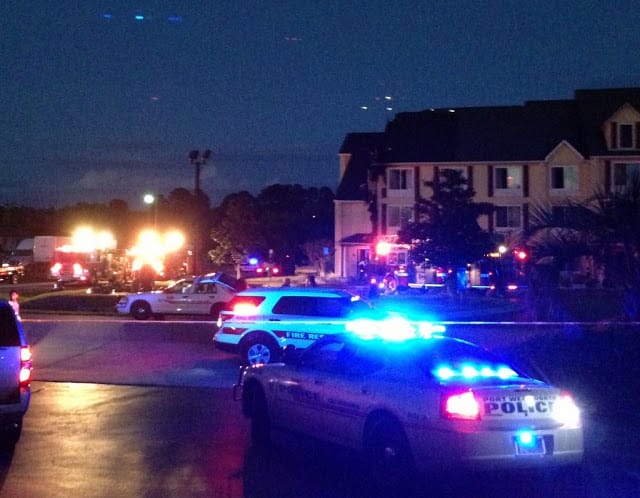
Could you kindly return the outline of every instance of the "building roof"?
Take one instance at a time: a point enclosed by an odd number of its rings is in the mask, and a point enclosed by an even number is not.
[[[384,133],[380,132],[374,133],[348,133],[340,149],[340,154],[349,154],[350,156],[346,169],[337,189],[335,198],[338,200],[366,200],[368,195],[367,188],[367,178],[369,167],[381,148],[384,141]]]
[[[517,161],[543,161],[559,143],[566,141],[585,157],[608,154],[602,130],[603,124],[627,102],[640,111],[640,88],[616,88],[612,89],[577,90],[573,100],[528,101],[519,106],[468,107],[447,109],[431,109],[415,112],[398,113],[387,125],[383,133],[348,133],[340,150],[340,154],[352,154],[336,195],[336,199],[349,200],[365,199],[368,170],[375,163],[459,163]],[[623,150],[615,152],[624,156]]]

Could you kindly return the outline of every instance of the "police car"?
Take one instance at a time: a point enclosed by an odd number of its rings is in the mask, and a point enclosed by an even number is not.
[[[221,311],[237,292],[237,280],[223,273],[212,273],[195,277],[180,279],[164,289],[150,292],[131,293],[121,297],[116,304],[116,311],[121,314],[130,314],[134,319],[145,320],[151,317],[161,317],[165,315],[209,315],[215,320]]]
[[[364,454],[374,476],[397,476],[412,471],[545,467],[579,463],[583,456],[583,433],[580,411],[569,393],[527,375],[472,343],[439,335],[423,336],[408,326],[402,330],[395,325],[380,335],[363,331],[325,336],[300,354],[289,357],[290,351],[285,351],[285,362],[244,367],[234,388],[234,399],[241,400],[243,412],[251,421],[251,438],[255,444],[266,444],[275,430],[290,431],[354,449]],[[407,338],[400,341],[396,331]]]
[[[356,316],[370,316],[375,312],[369,304],[363,301],[357,296],[341,289],[301,287],[284,287],[280,288],[256,288],[246,290],[237,294],[220,314],[217,322],[218,328],[213,340],[216,348],[230,352],[239,353],[246,364],[268,363],[277,360],[282,349],[289,344],[302,350],[326,334],[345,332],[346,323]]]

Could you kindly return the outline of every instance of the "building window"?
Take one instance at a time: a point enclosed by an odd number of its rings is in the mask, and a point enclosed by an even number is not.
[[[571,191],[576,191],[578,188],[578,175],[576,166],[554,166],[550,168],[550,187],[553,192],[561,192],[563,193]]]
[[[634,176],[640,175],[640,163],[616,163],[613,167],[613,185],[614,191],[620,191],[628,186]]]
[[[408,169],[391,169],[388,173],[388,190],[409,190],[413,189],[412,170]]]
[[[640,148],[640,132],[638,123],[621,123],[611,122],[611,149],[629,149]]]
[[[387,206],[387,224],[388,228],[394,228],[398,229],[403,228],[410,222],[413,221],[413,208],[406,206]]]
[[[522,181],[523,175],[521,166],[507,166],[505,167],[499,166],[494,168],[494,179],[495,195],[508,195],[521,194],[522,190]]]
[[[629,124],[621,124],[619,128],[619,148],[624,149],[628,149],[633,148],[633,125]]]
[[[496,228],[520,228],[522,224],[521,215],[522,210],[520,206],[497,206],[495,212],[495,224]]]

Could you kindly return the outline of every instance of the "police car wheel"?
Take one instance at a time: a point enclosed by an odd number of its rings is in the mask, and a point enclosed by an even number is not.
[[[262,446],[268,445],[270,438],[270,422],[267,409],[266,399],[262,388],[255,381],[245,386],[243,390],[243,396],[242,400],[243,406],[243,413],[250,418],[251,422],[250,436],[252,441],[255,445]]]
[[[241,346],[243,360],[249,365],[260,364],[265,364],[275,362],[278,360],[280,349],[275,340],[263,333],[259,333],[247,338]]]
[[[382,484],[392,487],[402,486],[407,483],[413,472],[413,462],[408,441],[404,432],[398,421],[389,415],[379,415],[368,422],[365,431],[364,447],[367,464],[372,477]]]
[[[134,318],[140,320],[145,320],[151,317],[152,314],[150,305],[145,301],[135,301],[131,306],[131,313]]]

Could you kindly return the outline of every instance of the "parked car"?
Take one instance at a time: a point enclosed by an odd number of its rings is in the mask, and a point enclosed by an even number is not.
[[[411,338],[401,341],[369,334],[346,333],[323,336],[298,356],[290,356],[287,350],[281,363],[245,366],[241,371],[239,382],[234,387],[234,399],[242,401],[242,413],[251,420],[251,438],[256,445],[268,444],[273,430],[285,431],[340,445],[364,454],[374,477],[390,483],[419,471],[543,468],[579,464],[583,457],[583,433],[580,412],[570,394],[517,370],[507,362],[468,342],[438,335]]]
[[[326,334],[343,332],[349,319],[357,315],[368,315],[376,311],[357,296],[343,290],[326,288],[310,288],[282,287],[280,288],[254,288],[238,293],[220,314],[218,320],[218,330],[214,336],[214,345],[219,349],[240,354],[243,361],[249,364],[268,363],[277,360],[283,347],[292,344],[301,349],[309,346],[312,342]]]
[[[209,273],[201,276],[181,279],[166,288],[155,291],[140,293],[130,293],[120,298],[116,305],[117,312],[121,314],[129,314],[136,319],[145,320],[151,317],[159,318],[165,315],[207,315],[215,319],[225,306],[242,287],[243,282],[223,273]]]
[[[14,445],[18,442],[21,433],[23,417],[29,406],[31,393],[30,386],[32,375],[32,355],[21,322],[8,302],[0,299],[0,349],[2,353],[0,357],[0,428],[4,437],[3,442]]]
[[[0,281],[7,282],[12,284],[16,284],[23,278],[25,273],[25,267],[21,264],[2,263],[0,266]]]

